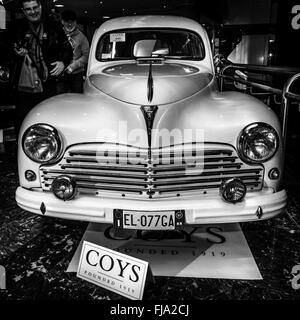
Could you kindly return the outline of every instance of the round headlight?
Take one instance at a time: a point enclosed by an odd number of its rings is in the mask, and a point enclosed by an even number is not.
[[[238,149],[240,157],[246,162],[261,163],[266,161],[273,157],[277,150],[279,144],[279,140],[278,135],[274,128],[269,125],[265,123],[254,123],[244,128],[238,139]]]
[[[46,124],[37,124],[28,128],[24,134],[22,143],[23,149],[26,155],[32,160],[39,163],[46,163],[55,159],[59,156],[62,148],[62,141],[59,135],[57,130],[51,126]]]

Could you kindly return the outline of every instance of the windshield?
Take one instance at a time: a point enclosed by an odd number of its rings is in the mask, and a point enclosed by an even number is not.
[[[107,33],[100,39],[98,45],[97,45],[96,58],[101,61],[110,60],[134,59],[144,57],[162,57],[176,59],[198,60],[202,60],[205,54],[203,41],[200,36],[195,33],[186,30],[166,29],[135,29],[133,30],[120,30]]]

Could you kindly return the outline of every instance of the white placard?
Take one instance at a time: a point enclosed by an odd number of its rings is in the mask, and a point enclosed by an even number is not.
[[[148,262],[132,257],[86,241],[84,241],[82,247],[77,273],[78,277],[117,293],[131,299],[138,300],[142,300],[148,267]]]
[[[104,59],[111,59],[112,57],[112,53],[102,53],[101,58]]]
[[[4,267],[0,265],[0,289],[5,290],[6,288],[6,272]]]
[[[111,34],[110,35],[110,42],[124,42],[126,41],[126,37],[125,33],[113,33]]]
[[[128,230],[118,234],[113,234],[111,226],[98,224],[94,223],[90,223],[69,265],[67,272],[76,272],[77,268],[83,240],[89,241],[117,251],[149,262],[153,276],[160,276],[190,277],[201,278],[235,279],[256,280],[261,280],[262,277],[258,268],[239,224],[204,225],[197,228],[191,227],[187,227],[182,231],[171,231],[155,233],[148,231],[142,231]]]

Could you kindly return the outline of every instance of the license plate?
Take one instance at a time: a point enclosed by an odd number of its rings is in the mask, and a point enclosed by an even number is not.
[[[123,210],[115,209],[113,213],[114,213],[114,228],[125,229],[152,230],[173,230],[178,227],[183,226],[184,222],[184,210],[166,211],[155,211],[151,212],[147,211],[141,211]]]

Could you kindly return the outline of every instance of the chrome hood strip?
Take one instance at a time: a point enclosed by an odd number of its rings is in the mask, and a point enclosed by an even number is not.
[[[147,86],[147,88],[148,94],[147,92],[148,103],[151,103],[153,98],[153,93],[154,87],[152,73],[152,63],[150,60],[149,71]]]

